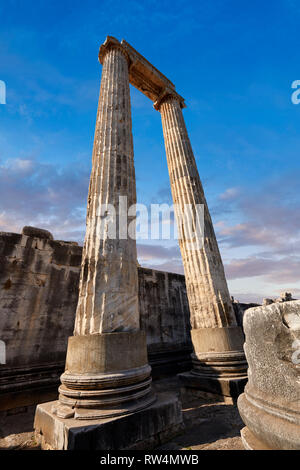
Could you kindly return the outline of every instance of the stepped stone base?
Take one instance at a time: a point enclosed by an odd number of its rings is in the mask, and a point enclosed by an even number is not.
[[[183,389],[194,389],[193,390],[195,394],[198,390],[200,394],[203,392],[207,392],[216,396],[226,397],[230,397],[235,401],[243,391],[248,379],[247,376],[240,378],[234,378],[216,377],[206,376],[191,372],[185,372],[178,375],[180,381]],[[187,393],[183,390],[183,394]]]
[[[187,389],[182,395],[186,395],[189,389],[195,393],[199,391],[201,399],[203,392],[215,395],[216,397],[229,397],[234,401],[243,391],[248,379],[247,374],[247,364],[243,349],[244,336],[240,327],[224,327],[222,328],[205,328],[193,329],[191,333],[194,351],[191,355],[193,367],[191,371],[179,374],[178,376],[183,388]]]
[[[41,445],[42,449],[61,450],[150,450],[162,444],[181,432],[184,427],[182,419],[181,404],[176,394],[170,393],[158,393],[156,402],[141,411],[124,416],[94,420],[61,419],[52,411],[58,402],[50,402],[38,405],[34,424],[37,440]]]

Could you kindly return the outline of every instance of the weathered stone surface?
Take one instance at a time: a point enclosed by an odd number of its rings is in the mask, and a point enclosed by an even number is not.
[[[276,302],[286,302],[295,300],[297,299],[293,299],[292,294],[293,293],[287,292],[282,292],[280,295],[280,297],[276,299]]]
[[[176,394],[170,393],[158,393],[156,402],[144,410],[126,416],[90,421],[77,421],[73,419],[63,419],[56,416],[52,411],[52,402],[38,405],[35,417],[35,424],[36,436],[43,449],[70,450],[149,450],[165,442],[183,430],[181,404]]]
[[[77,335],[69,338],[65,371],[60,378],[62,384],[59,388],[59,405],[56,410],[59,417],[71,417],[70,411],[75,419],[97,419],[105,417],[117,416],[140,410],[154,402],[155,398],[151,391],[151,368],[148,364],[146,338],[145,332],[139,331],[133,332],[110,333],[95,335]]]
[[[188,248],[192,237],[189,233],[183,233],[179,241],[184,267],[188,298],[189,302],[192,328],[212,328],[228,326],[236,326],[236,321],[225,277],[224,270],[211,219],[191,146],[184,121],[180,103],[173,95],[169,95],[162,102],[160,106],[167,159],[172,193],[174,204],[178,204],[183,214],[187,203],[194,207],[198,204],[204,204],[204,248],[192,250]]]
[[[268,447],[255,437],[247,427],[245,427],[241,429],[241,438],[243,446],[245,450],[273,450],[269,447]]]
[[[121,40],[121,44],[123,48],[127,53],[130,61],[129,78],[131,84],[154,102],[154,107],[158,109],[159,104],[164,97],[170,89],[173,94],[181,103],[182,107],[185,107],[184,100],[176,91],[173,83],[157,69],[144,57],[129,44],[125,40]]]
[[[191,364],[190,354],[192,350],[190,334],[190,329],[189,308],[186,293],[186,289],[183,276],[178,274],[169,273],[138,267],[139,283],[139,303],[141,324],[141,328],[147,332],[147,340],[149,361],[153,369],[153,376],[156,377],[162,375],[174,373],[189,369]]]
[[[0,409],[11,408],[49,400],[56,397],[59,378],[64,368],[68,337],[72,334],[77,303],[82,247],[72,242],[54,241],[18,234],[1,232],[0,237],[0,339],[6,343],[7,363],[1,366],[0,375]],[[189,326],[189,310],[186,294],[184,276],[171,273],[166,273],[139,267],[138,271],[139,283],[139,306],[141,327],[147,335],[149,361],[155,376],[173,373],[189,369],[191,345]],[[38,228],[35,233],[40,233]]]
[[[273,303],[274,303],[273,299],[268,298],[264,298],[263,300],[263,304],[262,305],[264,306],[269,305]]]
[[[247,382],[247,378],[242,379],[233,377],[219,376],[217,381],[216,378],[216,373],[209,375],[206,370],[205,373],[200,374],[193,371],[180,373],[179,376],[182,386],[182,398],[186,404],[187,400],[186,397],[194,396],[199,397],[204,393],[208,393],[213,396],[215,400],[222,397],[222,401],[234,403],[239,395],[242,393]]]
[[[170,442],[169,438],[166,443],[155,448],[158,452],[162,451],[221,450],[242,450],[244,449],[240,435],[240,431],[243,425],[236,406],[232,406],[232,402],[216,401],[203,392],[203,397],[195,399],[195,396],[190,396],[189,400],[182,410],[183,417],[185,428],[183,432],[174,437]],[[34,407],[30,407],[27,411],[18,410],[17,414],[13,413],[7,414],[5,417],[0,415],[0,445],[1,449],[18,450],[34,450],[39,449],[38,444],[33,432]],[[175,375],[171,378],[166,378],[156,381],[153,385],[158,393],[163,393],[169,392],[174,393],[179,393],[179,384]]]
[[[278,303],[287,302],[295,300],[292,295],[292,293],[287,292],[283,292],[279,295],[281,296],[276,299],[266,298],[263,299],[263,305],[269,305],[273,303]]]
[[[192,358],[193,368],[191,372],[179,374],[179,378],[184,386],[197,389],[218,395],[235,398],[242,392],[247,381],[247,376],[245,372],[247,365],[243,351],[239,349],[244,337],[241,329],[237,327],[236,328],[201,328],[192,330],[192,341],[196,352],[192,354]]]
[[[299,366],[300,346],[300,301],[292,301],[272,304],[247,310],[244,319],[244,327],[246,338],[245,351],[249,366],[249,381],[245,389],[245,393],[239,397],[238,404],[241,417],[252,435],[265,447],[273,449],[300,449],[300,370]],[[247,431],[242,438],[247,439]]]
[[[106,42],[101,46],[100,59],[103,66],[93,151],[93,161],[88,200],[85,243],[84,243],[78,302],[74,331],[75,335],[91,334],[139,330],[137,257],[135,240],[127,237],[127,223],[124,224],[126,238],[122,239],[118,230],[120,225],[117,223],[116,239],[112,239],[107,231],[112,216],[101,213],[100,208],[106,205],[112,205],[119,215],[119,197],[127,197],[128,207],[136,203],[136,194],[131,115],[128,64],[127,55],[114,38],[107,38]],[[128,223],[135,223],[129,218]]]
[[[194,351],[192,355],[193,365],[193,373],[200,374],[199,387],[203,384],[219,380],[220,375],[227,376],[229,369],[236,380],[241,379],[241,385],[245,383],[247,366],[243,351],[243,334],[237,322],[226,280],[222,261],[207,204],[183,117],[182,110],[183,105],[181,99],[169,89],[154,105],[161,113],[163,130],[173,201],[177,208],[175,212],[180,237],[179,242],[184,268],[188,299],[189,303]],[[186,224],[182,227],[182,216],[185,212],[188,204],[194,212],[194,227],[199,221],[195,215],[197,206],[202,205],[204,209],[204,234],[197,232]],[[226,331],[227,345],[231,346],[222,351],[222,342],[216,347],[213,331],[217,329]],[[194,339],[200,331],[205,341],[208,357],[200,343]],[[188,377],[184,376],[184,384],[188,387]],[[190,386],[195,388],[195,381],[191,379]],[[196,248],[190,249],[192,240]],[[210,374],[209,382],[207,380],[207,373],[208,369]],[[222,393],[223,387],[217,387]],[[215,385],[211,391],[215,390]],[[203,244],[201,239],[203,235]]]
[[[86,222],[86,232],[83,253],[79,289],[79,296],[75,320],[74,337],[69,339],[65,372],[61,377],[62,384],[59,388],[59,402],[54,411],[58,416],[68,418],[73,411],[73,418],[78,420],[103,418],[127,414],[139,411],[151,405],[155,399],[151,386],[151,368],[148,364],[146,338],[145,334],[140,331],[140,317],[138,307],[138,279],[135,231],[135,213],[128,217],[128,208],[136,204],[136,195],[129,83],[129,59],[126,51],[115,38],[108,37],[100,48],[99,59],[103,67],[94,142]],[[132,232],[129,237],[129,223]]]
[[[22,230],[22,234],[25,235],[32,237],[37,237],[37,238],[53,240],[53,236],[49,231],[42,229],[30,226],[24,226]]]
[[[68,336],[72,331],[72,323],[76,306],[78,295],[78,267],[81,257],[81,248],[76,246],[51,240],[42,236],[41,238],[25,235],[0,233],[0,339],[6,343],[6,364],[1,366],[1,389],[4,390],[5,376],[15,369],[17,374],[18,368],[26,369],[31,383],[40,379],[41,366],[47,366],[49,374],[57,375],[64,363]],[[61,251],[65,254],[62,259],[56,256],[57,251]],[[26,374],[23,379],[26,383]],[[8,382],[8,391],[10,386]]]

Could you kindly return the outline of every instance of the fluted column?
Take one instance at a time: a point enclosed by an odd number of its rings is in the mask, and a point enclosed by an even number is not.
[[[155,398],[151,390],[151,368],[148,363],[145,332],[140,331],[138,301],[138,280],[136,242],[132,234],[132,229],[135,223],[135,217],[127,217],[127,209],[136,202],[136,194],[128,68],[130,60],[126,51],[115,38],[108,37],[100,49],[99,59],[103,66],[94,142],[86,222],[86,233],[82,261],[78,304],[75,323],[74,336],[69,338],[65,371],[61,378],[62,384],[59,388],[59,402],[55,410],[60,418],[93,419],[122,415],[143,409],[152,404]],[[131,235],[127,235],[129,223]]]
[[[155,108],[160,110],[163,130],[173,201],[178,208],[177,219],[180,247],[184,268],[188,298],[189,302],[194,350],[193,359],[193,373],[213,377],[225,375],[229,378],[245,376],[246,365],[243,350],[243,334],[237,324],[225,276],[224,269],[209,211],[182,113],[180,98],[175,94],[170,93],[165,95],[160,102],[155,103]],[[186,209],[187,205],[191,206],[195,219],[197,205],[203,205],[204,213],[204,234],[198,231],[191,232],[191,224],[181,226],[183,220],[179,217]],[[190,249],[191,238],[197,249]]]
[[[127,237],[128,223],[134,223],[134,219],[120,220],[120,198],[127,198],[128,207],[136,203],[136,192],[134,163],[128,67],[128,56],[119,44],[111,42],[102,48],[100,58],[103,64],[102,76],[93,151],[93,163],[89,189],[85,239],[79,290],[79,300],[77,309],[74,334],[76,335],[139,330],[138,290],[136,241]],[[116,230],[116,238],[112,240],[110,230]],[[113,220],[112,207],[116,212],[115,226]],[[127,214],[127,206],[123,215]]]
[[[193,206],[200,204],[204,205],[204,223],[205,231],[203,248],[194,250],[190,249],[190,234],[183,231],[179,240],[180,247],[184,266],[191,318],[192,329],[203,328],[212,328],[237,325],[225,277],[224,270],[212,222],[197,169],[195,160],[187,132],[179,100],[170,97],[162,103],[160,107],[171,188],[174,204],[178,205],[181,211],[185,211],[185,206],[189,204]],[[195,240],[195,244],[201,245],[201,240]],[[195,231],[195,238],[202,235]]]

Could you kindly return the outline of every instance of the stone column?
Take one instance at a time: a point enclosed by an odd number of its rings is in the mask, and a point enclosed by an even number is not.
[[[68,417],[73,416],[77,419],[93,419],[124,414],[149,406],[154,400],[150,385],[151,380],[150,373],[151,369],[148,364],[145,332],[140,332],[138,301],[138,282],[136,244],[135,240],[127,236],[128,224],[135,224],[135,218],[126,219],[127,208],[136,203],[136,193],[128,69],[129,65],[129,56],[117,40],[109,36],[100,49],[99,59],[103,66],[93,151],[92,168],[89,189],[85,239],[83,252],[78,304],[75,323],[74,336],[69,339],[65,371],[61,378],[62,384],[59,389],[59,404],[56,411],[59,417]],[[124,204],[124,213],[121,217],[119,207]]]
[[[176,393],[153,393],[151,389],[151,369],[148,363],[146,336],[140,329],[138,301],[138,281],[135,230],[135,216],[127,217],[127,209],[136,202],[136,195],[130,102],[129,71],[135,58],[129,55],[125,46],[116,39],[109,36],[100,48],[99,59],[103,67],[95,134],[88,201],[86,234],[83,252],[78,304],[75,323],[74,336],[69,338],[65,371],[62,375],[58,401],[40,404],[36,409],[35,424],[36,437],[43,448],[81,450],[151,449],[179,432],[183,428],[181,405]]]
[[[135,223],[132,219],[128,221],[119,217],[122,201],[129,207],[136,203],[136,191],[133,146],[128,65],[128,56],[120,45],[111,41],[106,45],[102,46],[99,57],[103,65],[100,94],[95,131],[93,154],[93,163],[89,189],[86,225],[86,232],[83,252],[78,305],[76,315],[74,335],[97,334],[139,330],[138,285],[136,241],[127,237],[128,223]],[[115,224],[113,220],[115,210],[116,216]],[[128,207],[124,207],[126,216]]]
[[[195,233],[194,241],[199,248],[191,250],[190,245],[192,236],[186,228],[182,230],[181,223],[177,216],[178,231],[181,236],[179,242],[184,268],[189,305],[192,331],[191,332],[194,349],[192,356],[193,364],[192,372],[180,376],[186,385],[222,395],[235,396],[242,390],[246,380],[246,364],[243,348],[244,337],[241,329],[237,324],[226,280],[222,261],[208,208],[182,113],[183,99],[171,90],[165,92],[162,96],[153,106],[161,112],[162,123],[173,201],[179,207],[179,213],[183,213],[186,204],[190,204],[194,211],[198,204],[202,204],[204,208],[204,241],[202,246],[199,234]]]

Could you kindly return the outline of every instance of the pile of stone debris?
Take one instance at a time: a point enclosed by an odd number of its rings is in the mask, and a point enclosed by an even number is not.
[[[293,298],[291,293],[287,292],[282,292],[280,295],[280,297],[276,299],[266,298],[263,299],[263,305],[269,305],[275,303],[279,303],[291,301],[298,300]]]

